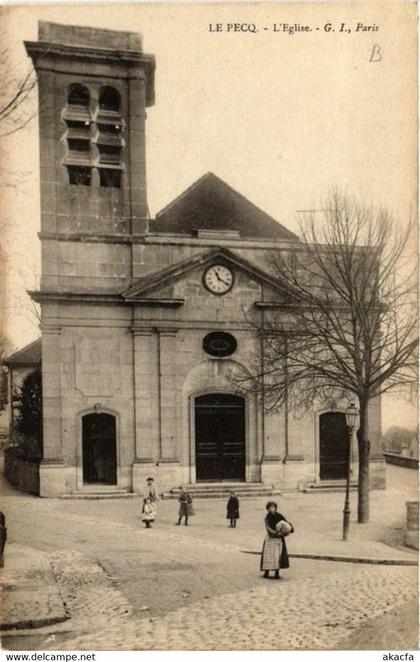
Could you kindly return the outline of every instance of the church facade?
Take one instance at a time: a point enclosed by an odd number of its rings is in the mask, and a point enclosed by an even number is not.
[[[40,492],[43,497],[106,489],[142,492],[147,476],[154,476],[160,492],[183,483],[234,482],[262,483],[285,490],[345,480],[345,402],[327,403],[296,419],[287,411],[267,416],[259,398],[237,393],[231,375],[245,365],[260,341],[246,319],[246,312],[281,300],[282,290],[267,268],[269,251],[299,251],[299,238],[209,172],[151,219],[147,207],[145,143],[146,109],[154,103],[154,57],[143,52],[139,34],[39,23],[39,41],[25,43],[36,68],[39,86],[42,276],[40,291],[31,294],[41,305],[44,444],[40,475]],[[384,486],[384,467],[380,444],[380,400],[370,407],[371,485]],[[357,450],[354,444],[353,469],[357,473]]]

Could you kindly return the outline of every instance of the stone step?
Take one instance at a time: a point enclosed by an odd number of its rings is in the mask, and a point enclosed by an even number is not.
[[[223,481],[223,482],[210,481],[208,482],[201,482],[193,484],[189,484],[185,485],[189,492],[220,489],[232,491],[233,490],[238,492],[243,489],[247,490],[254,489],[272,489],[271,485],[260,482],[228,482]],[[172,493],[180,493],[180,487],[175,487],[168,491]]]
[[[303,487],[301,491],[304,493],[338,493],[345,492],[346,488],[345,484],[326,484],[324,485],[310,485]],[[357,483],[352,482],[350,485],[350,491],[355,491],[358,487]]]
[[[272,491],[268,493],[264,492],[241,493],[237,493],[238,498],[242,499],[247,498],[251,498],[264,497],[268,498],[272,496],[280,496],[283,494],[279,491]],[[212,493],[194,494],[192,499],[226,499],[230,496],[229,492],[224,493],[220,492]],[[174,500],[178,498],[176,495],[169,493],[163,493],[161,496],[162,499],[169,500]]]
[[[140,496],[136,493],[118,490],[114,491],[102,491],[94,492],[90,491],[84,492],[76,492],[68,494],[64,494],[59,497],[62,499],[72,499],[87,500],[110,499],[135,498]]]
[[[233,488],[239,498],[269,497],[276,495],[282,495],[281,491],[261,484],[244,484],[240,486],[230,487],[215,486],[210,485],[207,487],[201,486],[188,486],[188,491],[194,499],[217,498],[228,498]],[[178,499],[180,493],[180,489],[173,489],[160,495],[162,499]]]

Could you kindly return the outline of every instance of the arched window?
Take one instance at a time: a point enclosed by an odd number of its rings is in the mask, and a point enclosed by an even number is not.
[[[114,87],[106,86],[101,88],[99,96],[99,109],[107,111],[119,112],[121,103],[121,98],[119,93]]]
[[[69,88],[67,100],[70,105],[88,106],[90,98],[89,92],[87,88],[80,84],[76,83],[69,86]]]

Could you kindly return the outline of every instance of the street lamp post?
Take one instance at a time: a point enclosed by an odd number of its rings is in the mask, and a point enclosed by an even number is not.
[[[347,540],[349,531],[350,521],[350,488],[351,466],[351,447],[352,437],[358,414],[358,410],[352,402],[347,408],[345,413],[347,429],[347,464],[346,487],[345,500],[343,514],[343,540]]]

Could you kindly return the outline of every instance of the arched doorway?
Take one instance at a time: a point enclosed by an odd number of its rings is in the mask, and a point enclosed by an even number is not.
[[[82,425],[83,463],[83,482],[88,483],[117,484],[117,477],[116,438],[116,420],[113,415],[105,413],[91,413],[82,417]]]
[[[195,398],[195,434],[196,456],[196,481],[202,481],[245,480],[245,405],[243,397],[224,393],[211,393]]]
[[[348,434],[345,417],[345,413],[335,412],[326,412],[319,416],[320,426],[320,480],[343,479],[346,477],[347,467],[347,454],[346,456]]]

